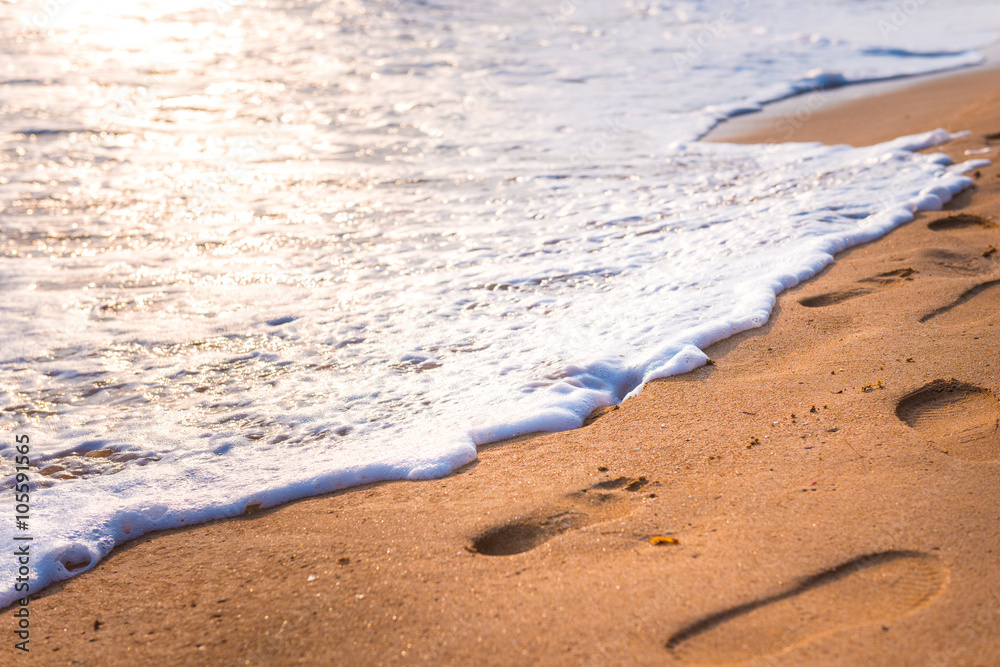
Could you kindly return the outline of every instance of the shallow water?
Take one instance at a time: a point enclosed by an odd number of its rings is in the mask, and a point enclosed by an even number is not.
[[[620,401],[650,379],[695,368],[710,342],[766,322],[776,293],[816,273],[843,247],[879,236],[923,208],[935,208],[969,183],[944,157],[911,152],[948,138],[939,132],[866,149],[801,144],[738,146],[697,143],[721,119],[799,93],[804,116],[823,98],[822,87],[975,64],[1000,27],[991,2],[922,3],[909,13],[890,3],[609,3],[214,2],[182,1],[0,5],[0,277],[4,292],[0,346],[1,463],[6,489],[12,485],[14,433],[31,436],[36,585],[91,567],[116,544],[151,530],[191,523],[372,480],[440,476],[475,458],[476,445],[523,432],[575,428],[595,407]]]

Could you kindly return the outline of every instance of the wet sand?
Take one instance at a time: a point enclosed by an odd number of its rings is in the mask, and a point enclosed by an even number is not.
[[[650,383],[641,394],[576,431],[529,437],[481,449],[479,461],[442,480],[366,486],[204,526],[147,536],[117,549],[90,572],[51,587],[31,603],[31,659],[17,655],[16,664],[636,664],[813,664],[976,665],[1000,662],[1000,337],[1000,171],[994,164],[975,173],[976,187],[939,212],[926,213],[879,241],[844,252],[818,277],[782,294],[768,324],[709,348],[714,363],[691,373]],[[1000,76],[995,69],[955,75],[833,108],[801,107],[808,98],[789,101],[791,118],[740,119],[729,126],[744,140],[811,140],[862,145],[939,127],[972,134],[937,149],[962,161],[966,150],[1000,147]],[[11,655],[10,613],[5,613],[3,662]]]

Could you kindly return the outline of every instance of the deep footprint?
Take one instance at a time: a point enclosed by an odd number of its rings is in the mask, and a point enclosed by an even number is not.
[[[960,214],[933,221],[928,224],[928,228],[933,231],[948,231],[973,227],[986,228],[992,228],[997,226],[994,223],[982,217],[969,214]]]
[[[922,323],[926,322],[953,309],[966,303],[981,294],[1000,286],[1000,279],[982,283],[971,288],[947,305],[930,312],[922,316],[919,320]]]
[[[570,494],[560,503],[509,523],[489,529],[473,540],[471,550],[484,555],[495,556],[513,555],[530,551],[558,535],[596,523],[626,515],[630,510],[626,503],[626,497],[619,491],[636,492],[648,484],[646,477],[633,478],[620,477],[600,482],[586,489]]]
[[[684,662],[699,664],[732,664],[779,652],[821,636],[849,628],[892,620],[926,604],[941,590],[945,582],[945,570],[936,557],[913,551],[886,551],[860,557],[806,578],[793,587],[774,595],[728,609],[704,618],[675,633],[667,642],[667,649]]]
[[[962,253],[941,249],[930,248],[920,252],[921,260],[929,264],[955,274],[972,276],[993,272],[996,263],[990,259],[992,253]]]
[[[861,280],[860,282],[873,283],[883,285],[891,284],[900,280],[913,280],[912,276],[918,272],[914,269],[908,267],[882,273],[872,277]]]
[[[1000,402],[990,390],[952,379],[948,380],[936,380],[902,398],[896,408],[896,414],[905,424],[925,435],[934,447],[946,453],[962,458],[976,460],[990,460],[1000,456]]]
[[[800,304],[808,308],[824,307],[843,302],[853,298],[869,294],[876,290],[869,288],[856,288],[848,290],[827,293],[811,297],[804,298],[799,300]],[[885,272],[862,280],[858,282],[887,286],[903,280],[913,280],[912,275],[918,272],[908,267]]]
[[[802,299],[798,302],[803,306],[812,308],[817,307],[825,307],[846,301],[853,298],[871,293],[871,289],[855,289],[838,292],[832,292]]]

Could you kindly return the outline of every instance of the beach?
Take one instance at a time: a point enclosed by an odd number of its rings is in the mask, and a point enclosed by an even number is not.
[[[527,436],[480,447],[477,460],[443,479],[362,486],[196,527],[151,534],[120,546],[90,571],[50,587],[31,600],[31,654],[15,656],[16,664],[676,664],[984,665],[1000,661],[1000,524],[996,483],[1000,468],[1000,385],[997,324],[1000,301],[1000,168],[994,163],[970,174],[977,184],[937,212],[925,212],[880,240],[845,251],[819,276],[782,293],[766,326],[731,337],[706,349],[710,364],[683,375],[656,380],[619,406],[597,412],[581,430]],[[726,141],[814,141],[866,145],[936,128],[971,133],[934,149],[960,161],[981,157],[995,161],[1000,145],[1000,79],[995,68],[962,72],[829,108],[802,109],[803,99],[787,101],[791,115],[762,121],[748,115],[726,124]],[[15,619],[4,611],[8,639]]]

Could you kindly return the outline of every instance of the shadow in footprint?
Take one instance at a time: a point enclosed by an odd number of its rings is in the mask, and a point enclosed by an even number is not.
[[[945,581],[945,571],[936,557],[913,551],[887,551],[862,556],[806,578],[785,591],[710,615],[678,631],[666,642],[667,649],[684,662],[699,664],[732,664],[779,652],[822,635],[899,617],[927,603],[942,589]]]
[[[811,297],[800,299],[799,303],[806,307],[813,308],[830,306],[857,297],[873,293],[876,289],[870,288],[857,288],[848,290],[827,293]],[[878,285],[884,287],[903,280],[913,280],[912,276],[917,272],[913,269],[908,267],[890,271],[860,280],[859,282]]]
[[[907,267],[879,274],[875,276],[861,280],[860,282],[877,284],[882,285],[886,285],[891,284],[900,280],[913,280],[912,276],[918,272],[914,269]]]
[[[830,306],[853,298],[871,293],[871,289],[855,289],[838,292],[832,292],[802,299],[798,301],[802,306],[813,308]]]
[[[630,510],[621,490],[634,493],[648,484],[646,477],[634,478],[621,477],[600,482],[588,488],[568,495],[560,502],[520,519],[489,529],[473,540],[471,550],[488,556],[503,556],[524,553],[561,534],[593,524],[626,515]]]
[[[980,294],[996,287],[1000,287],[1000,279],[997,279],[979,284],[969,289],[949,304],[921,316],[919,322],[923,323],[930,320],[968,302]]]
[[[928,263],[952,273],[960,275],[979,275],[993,271],[994,266],[993,261],[989,260],[991,253],[976,254],[955,252],[943,249],[927,249],[920,252],[921,259]]]
[[[928,229],[935,231],[948,231],[973,227],[986,228],[993,228],[997,226],[990,221],[980,216],[968,214],[960,214],[932,221],[928,225]]]
[[[1000,402],[990,390],[956,380],[942,380],[938,379],[903,397],[897,405],[896,414],[904,423],[925,435],[934,447],[946,453],[966,459],[981,460],[996,459],[1000,454]]]

